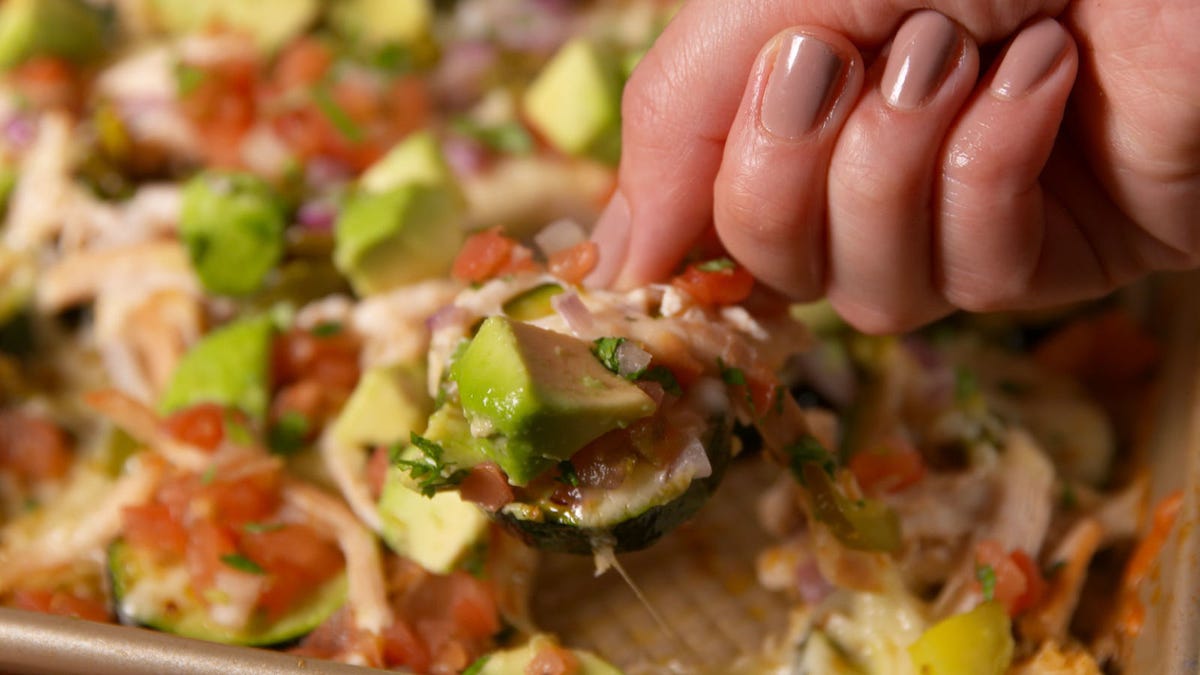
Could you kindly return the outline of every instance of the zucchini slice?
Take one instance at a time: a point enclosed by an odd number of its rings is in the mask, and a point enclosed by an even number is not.
[[[271,622],[257,612],[243,628],[226,627],[214,620],[200,598],[196,597],[187,582],[186,570],[180,565],[162,566],[146,555],[141,554],[122,540],[118,540],[108,549],[108,564],[118,615],[124,623],[140,625],[186,637],[228,644],[248,646],[268,646],[289,643],[312,631],[345,603],[347,590],[347,578],[343,571],[314,590],[307,600],[277,620]]]

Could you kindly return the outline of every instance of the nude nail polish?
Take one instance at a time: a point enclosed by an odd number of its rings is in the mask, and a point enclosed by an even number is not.
[[[629,203],[619,189],[614,194],[607,206],[600,216],[593,230],[591,240],[597,245],[599,254],[596,266],[585,279],[585,285],[593,288],[609,286],[615,281],[625,262],[630,237],[631,217]]]
[[[1019,97],[1032,89],[1045,78],[1060,63],[1068,48],[1069,44],[1066,31],[1053,19],[1043,19],[1022,31],[1007,49],[994,78],[991,87],[995,93],[1007,98]]]
[[[880,85],[881,91],[890,106],[901,109],[916,109],[933,96],[959,61],[962,53],[962,38],[955,24],[938,12],[922,11],[911,16],[901,27],[894,38]]]
[[[797,139],[821,127],[841,92],[847,63],[830,45],[810,35],[797,33],[783,38],[765,87],[760,110],[760,122],[767,132],[784,139]]]

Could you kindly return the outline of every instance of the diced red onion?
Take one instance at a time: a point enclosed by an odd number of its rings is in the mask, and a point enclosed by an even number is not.
[[[447,162],[456,175],[463,176],[472,176],[477,175],[485,169],[489,162],[489,154],[487,149],[480,144],[472,140],[458,136],[451,135],[446,138],[443,144],[443,151]]]
[[[326,157],[314,157],[305,165],[305,181],[310,187],[327,188],[331,185],[347,182],[353,177],[354,173],[350,167],[341,161]]]
[[[575,336],[582,339],[590,340],[595,338],[595,323],[594,316],[575,292],[565,292],[551,298],[551,303],[554,309],[561,317]]]
[[[821,573],[815,557],[808,557],[796,568],[796,588],[801,598],[809,604],[816,604],[822,602],[835,590],[834,586],[827,581]]]
[[[305,203],[297,210],[297,223],[302,227],[307,230],[319,233],[328,233],[332,231],[337,214],[337,210],[334,204],[324,201],[317,200]]]
[[[653,400],[656,406],[661,405],[666,395],[664,387],[658,382],[651,380],[640,380],[636,382],[637,386]]]
[[[435,312],[426,319],[426,326],[431,333],[435,333],[445,328],[458,323],[463,323],[466,313],[464,309],[453,305],[441,308]]]
[[[476,100],[483,92],[488,71],[496,64],[498,53],[494,46],[482,41],[467,41],[453,43],[449,45],[434,75],[434,84],[440,98],[452,107],[465,106]]]
[[[616,348],[616,355],[619,375],[626,376],[634,375],[646,369],[650,363],[652,358],[651,354],[632,341],[625,341]]]
[[[565,218],[553,222],[545,227],[534,236],[534,241],[543,254],[548,258],[558,252],[572,247],[583,242],[587,239],[587,234],[583,227],[572,219]]]
[[[689,475],[694,479],[701,479],[711,476],[713,471],[712,466],[703,445],[699,439],[692,438],[677,458],[669,473],[673,476],[680,473]]]
[[[27,115],[21,114],[17,114],[5,123],[3,131],[6,141],[16,148],[24,148],[29,146],[33,141],[36,134],[36,123]]]

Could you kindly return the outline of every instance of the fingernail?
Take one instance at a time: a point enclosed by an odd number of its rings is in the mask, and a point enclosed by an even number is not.
[[[960,58],[962,39],[956,26],[939,12],[922,11],[909,18],[898,31],[891,48],[881,82],[881,90],[889,104],[896,108],[913,109],[918,107],[935,93]]]
[[[846,62],[830,45],[809,35],[794,34],[783,39],[764,91],[760,113],[761,125],[773,135],[787,139],[797,139],[821,126],[841,91]]]
[[[1053,19],[1044,19],[1021,31],[1005,53],[992,84],[993,91],[1002,96],[1010,98],[1021,96],[1032,89],[1052,71],[1066,52],[1069,44],[1066,31]]]
[[[617,189],[595,224],[591,237],[599,250],[597,264],[590,274],[583,280],[586,286],[594,288],[608,287],[614,282],[624,264],[629,243],[631,223],[631,216],[628,202],[621,191]]]

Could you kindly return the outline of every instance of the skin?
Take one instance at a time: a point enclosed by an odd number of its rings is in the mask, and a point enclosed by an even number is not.
[[[713,224],[730,254],[764,283],[800,301],[827,296],[846,320],[868,333],[907,330],[959,308],[975,311],[1045,307],[1100,295],[1152,271],[1200,265],[1200,42],[1200,5],[1192,0],[855,0],[689,0],[639,66],[625,90],[623,152],[617,192],[593,232],[603,261],[588,281],[596,285],[633,286],[668,277],[704,230]],[[798,139],[781,139],[765,129],[758,111],[782,38],[797,31],[825,42],[848,63],[842,92],[818,130]],[[880,87],[893,35],[920,8],[934,9],[958,25],[962,41],[957,58],[936,93],[913,110],[894,107]],[[998,73],[1007,59],[1028,56],[1031,31],[1065,35],[1062,51],[1032,88],[1006,93]]]

